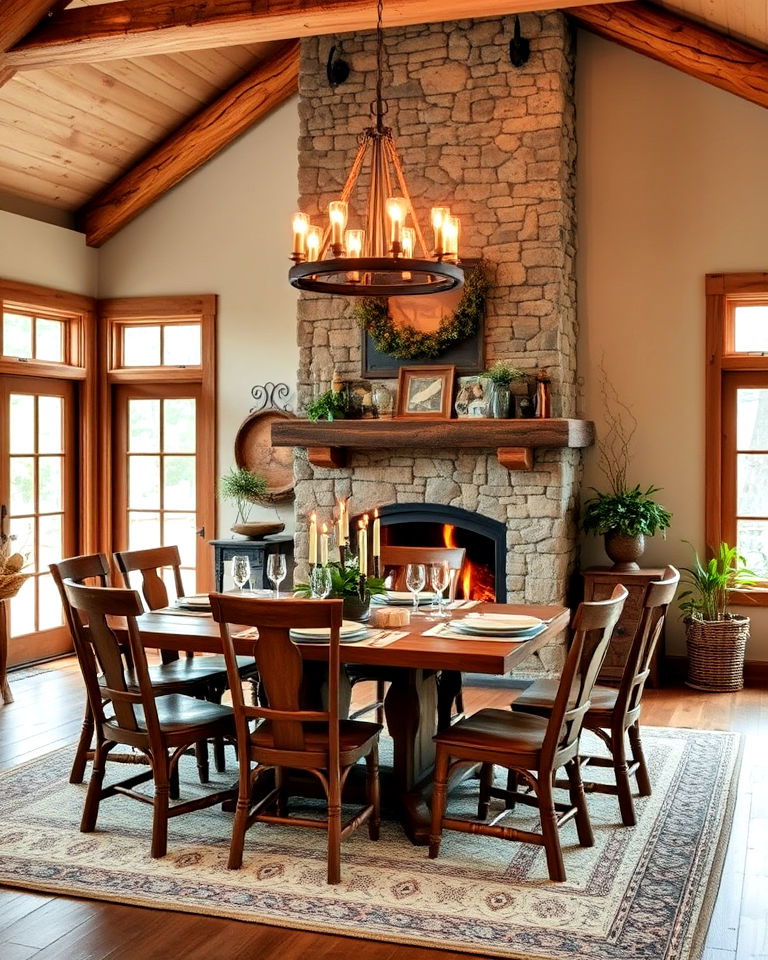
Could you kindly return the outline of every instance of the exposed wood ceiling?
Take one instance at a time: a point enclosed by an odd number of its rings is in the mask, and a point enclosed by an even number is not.
[[[0,193],[73,213],[88,229],[89,242],[100,243],[296,89],[297,51],[284,45],[287,38],[373,27],[376,0],[216,0],[0,0]],[[398,0],[385,6],[385,25],[496,15],[533,9],[573,7],[577,23],[683,70],[691,55],[700,69],[693,74],[762,104],[768,103],[768,57],[756,51],[768,49],[768,0],[661,0],[656,4],[751,45],[752,49],[719,41],[717,35],[654,11],[648,4],[620,1],[614,5],[586,0]],[[720,56],[730,72],[736,63],[741,75],[720,83]]]

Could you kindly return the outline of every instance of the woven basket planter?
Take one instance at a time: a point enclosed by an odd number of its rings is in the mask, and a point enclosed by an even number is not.
[[[750,618],[731,616],[724,621],[705,621],[695,618],[686,619],[688,657],[688,676],[685,685],[698,690],[713,692],[727,692],[741,690],[744,684],[743,677],[744,661],[746,644],[749,638]]]

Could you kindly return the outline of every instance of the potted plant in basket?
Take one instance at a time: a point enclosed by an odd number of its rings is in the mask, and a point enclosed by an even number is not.
[[[527,379],[527,374],[522,370],[513,366],[507,362],[498,360],[481,376],[490,380],[494,386],[491,398],[491,417],[505,419],[509,417],[511,396],[510,391],[510,385],[514,382],[522,381]]]
[[[327,565],[331,576],[331,590],[328,597],[343,600],[343,615],[346,619],[363,620],[368,619],[371,596],[387,594],[383,578],[368,576],[362,576],[359,571],[359,561],[355,555],[347,555],[344,561],[332,561]],[[294,593],[299,596],[311,597],[312,593],[311,585],[303,583],[295,586]]]
[[[749,638],[750,618],[728,613],[731,589],[755,585],[754,573],[745,566],[744,559],[736,549],[723,541],[714,556],[703,564],[695,550],[693,568],[683,568],[683,583],[690,588],[680,595],[680,608],[684,615],[688,652],[688,677],[685,684],[695,689],[718,692],[740,690],[743,686],[743,667],[746,644]]]
[[[231,470],[219,479],[219,492],[222,499],[234,502],[236,507],[236,522],[232,525],[231,530],[250,539],[259,539],[267,535],[281,532],[285,528],[282,522],[249,522],[249,517],[254,504],[266,493],[268,485],[266,478],[243,467]]]
[[[600,469],[609,482],[611,492],[601,492],[592,487],[595,495],[586,501],[582,521],[584,532],[604,535],[605,551],[613,562],[612,571],[627,572],[639,569],[637,562],[645,550],[645,537],[664,532],[671,524],[671,514],[652,497],[660,489],[650,485],[645,491],[637,484],[629,486],[627,476],[632,438],[637,427],[637,421],[627,404],[620,400],[604,369],[601,367],[601,389],[607,430],[600,444]]]

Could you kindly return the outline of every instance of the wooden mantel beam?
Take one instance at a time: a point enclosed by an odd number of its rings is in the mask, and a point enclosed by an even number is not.
[[[374,28],[376,21],[376,0],[220,0],[214,3],[197,0],[117,0],[113,2],[77,8],[63,12],[33,32],[8,54],[8,63],[19,70],[67,62],[89,62],[221,47]],[[585,0],[442,0],[397,0],[384,7],[385,26],[390,27],[570,7]]]
[[[642,2],[629,2],[618,5],[598,4],[571,8],[567,13],[581,26],[599,35],[763,107],[768,107],[768,53],[736,40],[732,39],[661,8]]]
[[[0,87],[12,77],[15,70],[6,63],[2,55],[28,33],[57,5],[56,0],[0,0]]]
[[[165,193],[296,92],[298,88],[299,41],[291,41],[277,53],[235,84],[215,101],[203,109],[146,156],[140,162],[85,205],[77,214],[78,225],[85,231],[88,246],[100,246]]]

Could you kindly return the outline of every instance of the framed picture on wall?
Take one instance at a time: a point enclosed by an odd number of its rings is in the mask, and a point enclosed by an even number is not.
[[[396,418],[401,419],[450,419],[455,368],[451,365],[439,366],[422,365],[422,366],[401,367],[399,371]]]

